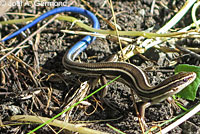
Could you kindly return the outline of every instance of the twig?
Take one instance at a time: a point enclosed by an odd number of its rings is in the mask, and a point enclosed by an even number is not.
[[[196,1],[197,0],[187,0],[186,4],[183,7],[171,20],[160,29],[156,32],[159,33],[165,33],[177,23],[187,12]],[[151,40],[153,39],[148,39],[144,41],[141,45],[141,47],[145,47],[147,49],[158,44],[162,42],[163,41],[159,38],[157,38],[156,41]]]
[[[39,32],[46,27],[49,23],[53,22],[55,18],[59,16],[60,15],[56,15],[52,18],[45,24],[36,31],[31,35],[19,44],[12,50],[0,58],[0,62],[2,60],[12,53],[20,47],[22,46],[20,45],[22,45],[29,40]]]
[[[200,111],[200,105],[199,103],[196,107],[182,117],[176,121],[165,128],[158,133],[156,134],[161,134],[159,133],[164,134],[168,132],[182,123],[194,115],[198,112]]]
[[[115,26],[108,20],[105,18],[100,14],[92,7],[84,0],[81,0],[84,4],[88,6],[92,12],[93,12],[107,23],[108,23],[109,26],[114,30],[115,30]]]
[[[150,12],[153,16],[154,6],[155,8],[155,1],[157,0],[153,0],[152,3]]]
[[[117,26],[116,16],[113,8],[112,1],[113,0],[110,0],[110,4],[113,17],[115,26],[114,29],[116,32],[118,42],[120,47],[121,53],[120,57],[121,56],[123,60],[124,61],[125,61],[124,54],[122,50],[123,50],[122,47],[121,41],[119,37],[119,32]]]
[[[50,125],[56,126],[62,128],[72,131],[81,133],[83,134],[83,133],[87,134],[85,133],[90,134],[109,134],[107,133],[96,130],[91,129],[89,128],[83,127],[79,124],[75,124],[67,123],[66,122],[55,119],[53,121],[48,123]],[[21,115],[14,115],[16,116],[13,116],[9,119],[13,120],[22,121],[29,121],[34,122],[41,123],[45,122],[49,120],[49,118],[37,116]]]
[[[189,54],[194,57],[198,59],[199,61],[200,59],[200,55],[190,50],[188,50],[188,49],[176,44],[175,46],[181,51],[184,53]]]
[[[166,32],[178,22],[191,7],[196,1],[197,0],[188,0],[186,3],[178,13],[165,25],[159,30],[158,29],[157,33],[164,33]],[[158,44],[162,43],[163,41],[161,37],[160,39],[157,35],[158,38],[152,39],[147,39],[141,43],[140,42],[141,38],[139,38],[137,44],[140,44],[140,47],[144,48],[146,50],[154,46],[155,47],[159,48]],[[192,24],[188,26],[177,32],[182,32],[185,34],[184,32],[188,31],[193,25],[194,24]],[[132,51],[130,51],[129,55],[127,56],[130,56],[126,58],[129,58],[136,54]],[[123,49],[123,53],[127,48],[132,46],[134,49],[134,45],[136,44],[133,44],[128,46],[124,48]],[[175,38],[171,38],[173,39],[167,39],[170,40],[175,40]],[[200,22],[200,21],[197,21],[198,25]],[[142,38],[144,38],[143,36]]]

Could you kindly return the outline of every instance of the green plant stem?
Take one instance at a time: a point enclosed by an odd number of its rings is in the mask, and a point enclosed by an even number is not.
[[[83,101],[84,101],[101,90],[102,89],[104,88],[119,78],[121,77],[119,76],[117,77],[106,84],[93,92],[81,100],[74,104],[70,107],[66,109],[60,113],[48,120],[45,120],[45,122],[39,126],[29,132],[28,134],[30,134],[34,133],[34,132],[47,124],[48,124],[52,123],[50,124],[54,125],[58,126],[57,125],[53,123],[55,119],[62,115],[63,114],[79,104]],[[33,118],[28,118],[31,116],[25,116],[27,117],[26,120],[27,121],[39,122],[37,121],[39,120],[33,120]],[[23,114],[22,118],[24,116]],[[12,120],[12,117],[11,118]]]
[[[149,38],[162,37],[172,37],[184,34],[186,34],[186,32],[179,32],[167,33],[161,34],[157,33],[153,33],[140,31],[118,31],[120,36],[141,36]],[[91,32],[95,32],[103,34],[115,35],[115,36],[117,35],[116,31],[108,30],[95,29],[83,23],[79,20],[73,17],[69,16],[62,16],[62,15],[57,17],[58,20],[63,20],[77,24],[78,26],[86,30]],[[7,24],[23,23],[27,21],[33,20],[37,17],[32,17],[30,18],[14,20],[10,20],[5,22],[5,21],[0,22],[0,24],[4,25]],[[52,17],[47,17],[50,18]]]

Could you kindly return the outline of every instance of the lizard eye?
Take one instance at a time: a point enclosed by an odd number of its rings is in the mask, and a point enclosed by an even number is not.
[[[183,79],[184,82],[187,82],[188,80],[188,78]]]

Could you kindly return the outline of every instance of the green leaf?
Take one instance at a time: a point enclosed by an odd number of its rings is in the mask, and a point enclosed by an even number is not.
[[[176,65],[175,72],[175,73],[184,72],[194,72],[198,75],[197,76],[194,82],[192,83],[176,95],[179,97],[190,100],[194,101],[196,97],[196,93],[200,84],[200,67],[198,66],[191,65],[185,64],[181,64],[177,66]]]

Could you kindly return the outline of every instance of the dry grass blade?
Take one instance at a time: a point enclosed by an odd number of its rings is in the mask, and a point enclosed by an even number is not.
[[[107,133],[95,130],[93,130],[89,128],[83,127],[83,125],[77,124],[72,124],[68,123],[55,119],[54,121],[49,123],[49,125],[51,125],[55,126],[69,130],[76,132],[78,132],[82,134],[107,134]],[[49,120],[49,118],[36,116],[20,115],[14,115],[16,116],[12,116],[11,119],[12,120],[25,121],[29,121],[33,122],[42,123],[48,120]]]
[[[0,61],[4,59],[6,57],[12,53],[20,47],[22,46],[20,45],[22,45],[30,39],[44,28],[50,23],[53,21],[54,21],[55,18],[59,16],[60,15],[56,15],[52,18],[45,24],[36,31],[26,39],[19,44],[13,49],[6,54],[0,58]]]

